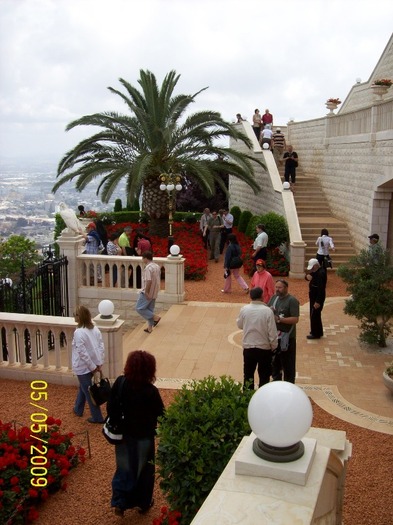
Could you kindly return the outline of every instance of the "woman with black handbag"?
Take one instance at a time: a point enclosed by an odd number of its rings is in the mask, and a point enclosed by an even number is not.
[[[155,457],[155,446],[154,441],[158,417],[164,414],[164,406],[158,389],[154,386],[156,370],[156,361],[154,356],[146,351],[137,350],[130,353],[127,358],[124,370],[124,375],[117,378],[112,388],[111,396],[107,404],[108,418],[116,420],[122,419],[123,441],[115,445],[116,463],[116,469],[112,482],[112,492],[111,505],[115,510],[116,516],[123,516],[126,509],[138,507],[141,514],[147,512],[153,505],[153,494],[155,475],[154,461]]]
[[[241,249],[236,237],[234,234],[230,234],[226,237],[229,243],[226,250],[225,254],[224,263],[224,279],[225,277],[224,289],[221,290],[222,293],[230,293],[231,291],[232,277],[231,279],[232,274],[246,294],[249,292],[248,286],[244,279],[239,275],[239,270],[243,265],[243,261],[241,257]]]
[[[89,392],[89,388],[92,384],[93,373],[101,371],[101,368],[104,362],[104,344],[100,330],[93,324],[89,309],[82,305],[76,308],[74,315],[77,324],[72,343],[72,367],[74,372],[77,376],[79,383],[79,388],[73,411],[78,417],[82,417],[86,402],[88,403],[92,415],[86,420],[91,423],[103,423],[104,421],[100,408],[93,403]]]

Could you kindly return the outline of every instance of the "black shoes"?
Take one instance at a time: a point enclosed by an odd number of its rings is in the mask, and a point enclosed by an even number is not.
[[[312,340],[316,339],[320,339],[322,337],[315,336],[311,334],[309,335],[307,335],[307,339]]]

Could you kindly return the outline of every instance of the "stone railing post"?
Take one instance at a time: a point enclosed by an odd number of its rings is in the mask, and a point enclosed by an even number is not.
[[[122,328],[125,321],[119,319],[119,315],[114,315],[109,319],[102,318],[102,315],[98,315],[94,318],[94,322],[101,331],[104,343],[106,354],[105,364],[103,368],[103,372],[109,379],[113,380],[123,373],[124,368],[123,355],[123,340],[122,342],[123,332]]]
[[[69,305],[70,312],[73,312],[78,302],[78,286],[79,280],[78,276],[79,266],[77,263],[77,257],[82,251],[83,236],[75,233],[69,233],[66,228],[58,238],[56,242],[59,244],[60,254],[66,256],[68,261],[68,283]]]

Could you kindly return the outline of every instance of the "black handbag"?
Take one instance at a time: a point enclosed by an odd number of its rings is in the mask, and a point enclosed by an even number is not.
[[[124,425],[124,415],[122,403],[122,393],[125,381],[125,376],[123,376],[120,382],[118,394],[118,398],[111,399],[111,406],[117,403],[118,405],[115,410],[113,416],[107,416],[102,429],[102,433],[109,444],[116,445],[122,443],[123,439]]]
[[[98,372],[93,373],[92,382],[88,389],[92,401],[95,406],[99,406],[107,402],[110,396],[111,388],[110,382],[108,378],[104,378],[102,372],[98,370]]]

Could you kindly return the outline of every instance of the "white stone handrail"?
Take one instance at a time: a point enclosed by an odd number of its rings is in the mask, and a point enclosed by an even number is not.
[[[0,377],[21,380],[29,380],[40,379],[49,383],[76,384],[77,380],[72,371],[72,341],[76,323],[72,317],[32,315],[0,312],[0,329],[1,337],[0,360]],[[106,354],[103,370],[105,375],[114,378],[121,373],[123,365],[122,350],[122,329],[123,322],[115,316],[112,321],[102,321],[98,318],[94,319],[96,324],[100,329],[103,337]]]

